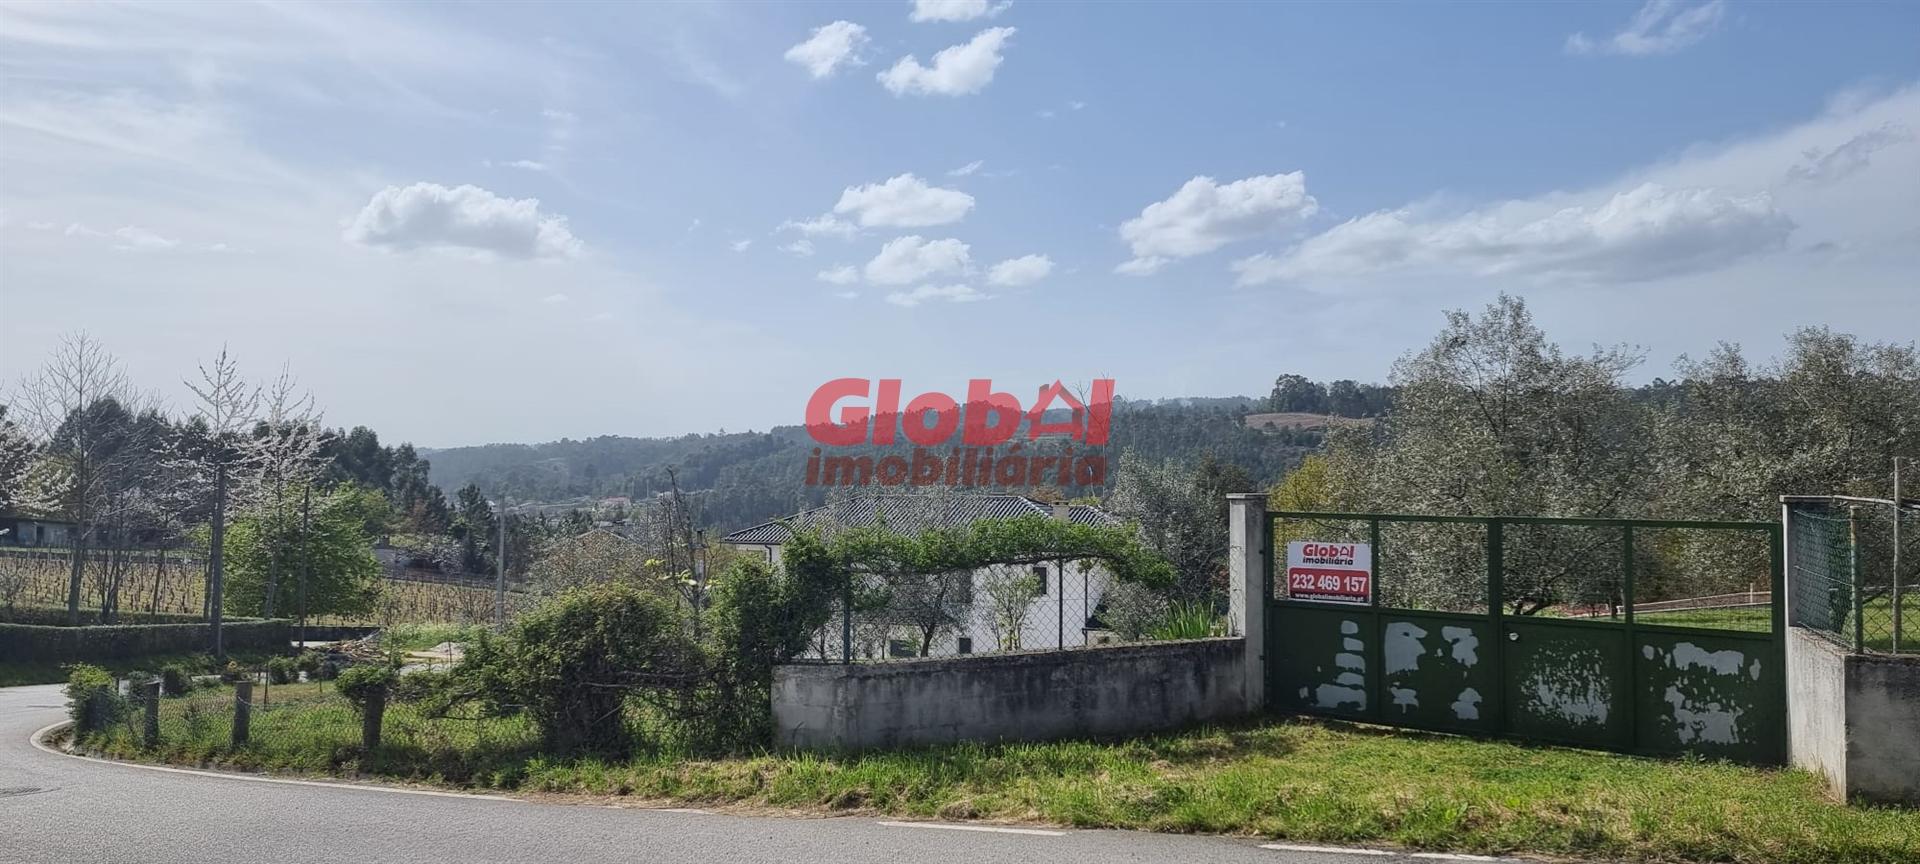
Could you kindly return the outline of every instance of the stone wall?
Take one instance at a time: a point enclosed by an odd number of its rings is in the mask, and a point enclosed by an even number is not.
[[[1246,714],[1247,657],[1242,638],[1224,638],[871,663],[787,665],[775,668],[773,699],[778,743],[787,746],[855,750],[965,741],[1030,740],[1137,733]]]

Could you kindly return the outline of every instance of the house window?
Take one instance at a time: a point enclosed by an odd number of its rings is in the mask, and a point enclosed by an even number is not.
[[[1046,565],[1033,565],[1032,572],[1039,582],[1039,587],[1038,594],[1045,597],[1048,593],[1048,571]]]
[[[973,643],[971,637],[967,636],[961,636],[957,638],[957,653],[963,655],[972,653],[973,649]]]

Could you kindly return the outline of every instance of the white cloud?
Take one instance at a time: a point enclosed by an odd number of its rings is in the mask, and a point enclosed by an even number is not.
[[[1114,267],[1115,274],[1134,276],[1147,276],[1157,272],[1170,262],[1168,258],[1160,256],[1134,257]]]
[[[1553,207],[1537,202],[1511,202],[1449,219],[1422,219],[1410,210],[1382,211],[1357,218],[1301,243],[1283,256],[1257,255],[1233,264],[1242,284],[1338,278],[1412,265],[1461,270],[1486,275],[1513,273],[1604,282],[1637,282],[1715,269],[1742,258],[1782,247],[1795,226],[1766,192],[1740,195],[1713,188],[1669,188],[1650,182],[1617,193],[1597,204]]]
[[[1649,0],[1619,33],[1597,40],[1580,32],[1567,37],[1565,47],[1566,53],[1578,55],[1613,55],[1642,56],[1673,53],[1701,41],[1719,25],[1724,17],[1725,8],[1723,0],[1716,0],[1688,8],[1677,0]]]
[[[729,244],[731,249],[736,253],[745,251],[752,246],[752,239],[740,239]]]
[[[833,210],[833,214],[852,217],[863,227],[921,227],[951,223],[961,220],[974,205],[974,197],[958,190],[931,186],[910,173],[896,176],[881,183],[846,188]]]
[[[1145,275],[1154,272],[1170,259],[1189,257],[1213,251],[1226,244],[1300,222],[1317,211],[1317,201],[1307,193],[1302,171],[1285,174],[1254,176],[1222,185],[1207,176],[1194,177],[1167,199],[1145,206],[1140,215],[1121,224],[1119,234],[1129,243],[1134,259],[1115,269],[1118,274]]]
[[[988,283],[998,286],[1017,287],[1031,284],[1046,277],[1053,270],[1054,264],[1048,256],[1039,254],[1032,254],[1002,261],[990,268],[988,272]]]
[[[858,268],[851,265],[842,265],[826,270],[821,271],[815,276],[818,280],[832,284],[841,285],[853,284],[859,281],[860,275]]]
[[[890,292],[885,298],[888,303],[910,308],[929,301],[942,300],[955,303],[974,302],[989,299],[990,295],[983,294],[963,283],[944,286],[923,285],[906,292]]]
[[[834,292],[833,296],[841,299],[848,300],[857,299],[860,292],[848,290],[842,291]]]
[[[894,95],[914,94],[964,95],[977,93],[991,82],[1002,59],[1000,52],[1006,42],[1015,32],[1015,27],[998,27],[982,31],[967,43],[946,48],[934,55],[931,67],[921,65],[914,55],[908,55],[876,77]]]
[[[815,247],[811,240],[805,238],[801,238],[778,248],[782,251],[785,251],[801,257],[811,257],[815,252]]]
[[[948,176],[959,177],[967,176],[977,173],[984,165],[984,160],[975,160],[962,166],[948,171]]]
[[[913,9],[909,19],[914,22],[955,22],[972,20],[983,17],[994,17],[1012,5],[1011,0],[993,4],[985,0],[914,0]]]
[[[521,159],[506,163],[505,166],[538,172],[546,172],[550,170],[550,166],[545,163],[539,161],[527,159]]]
[[[557,305],[568,302],[570,298],[565,293],[552,293],[543,298],[544,303]]]
[[[963,272],[970,263],[969,246],[958,239],[926,240],[917,235],[908,235],[889,241],[865,267],[866,278],[873,283],[887,285],[901,285],[919,281],[935,275]]]
[[[839,20],[814,29],[810,38],[789,48],[784,55],[785,59],[802,66],[816,79],[829,77],[842,67],[857,67],[865,64],[858,54],[870,41],[864,26],[843,20]]]
[[[776,231],[794,230],[808,236],[834,236],[843,238],[850,237],[858,230],[853,224],[841,220],[828,213],[810,220],[804,221],[786,220],[776,227]]]
[[[119,240],[115,245],[116,249],[124,250],[157,251],[171,249],[178,245],[178,241],[164,237],[141,227],[129,225],[118,229],[112,234]]]
[[[426,248],[459,248],[512,258],[563,258],[577,255],[583,245],[569,231],[565,217],[540,213],[538,199],[507,199],[473,185],[451,187],[422,182],[405,187],[390,186],[375,194],[344,231],[344,239],[360,245],[403,251]]]

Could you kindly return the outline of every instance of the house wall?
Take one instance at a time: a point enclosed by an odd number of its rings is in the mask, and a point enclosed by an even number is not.
[[[1249,710],[1244,690],[1246,654],[1241,638],[1225,638],[872,663],[786,665],[775,669],[773,700],[777,742],[785,746],[856,750],[966,741],[1030,740],[1137,733],[1244,714]]]
[[[1851,654],[1800,628],[1789,628],[1787,648],[1789,673],[1788,711],[1791,759],[1795,765],[1824,774],[1834,795],[1850,800],[1920,804],[1920,713],[1920,657]]]

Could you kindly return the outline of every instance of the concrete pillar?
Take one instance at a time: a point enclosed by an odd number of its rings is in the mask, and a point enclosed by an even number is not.
[[[1230,622],[1235,634],[1244,638],[1246,657],[1244,690],[1250,712],[1264,708],[1264,686],[1266,675],[1266,615],[1269,590],[1268,586],[1267,533],[1269,526],[1265,495],[1254,493],[1229,494],[1229,560]]]

